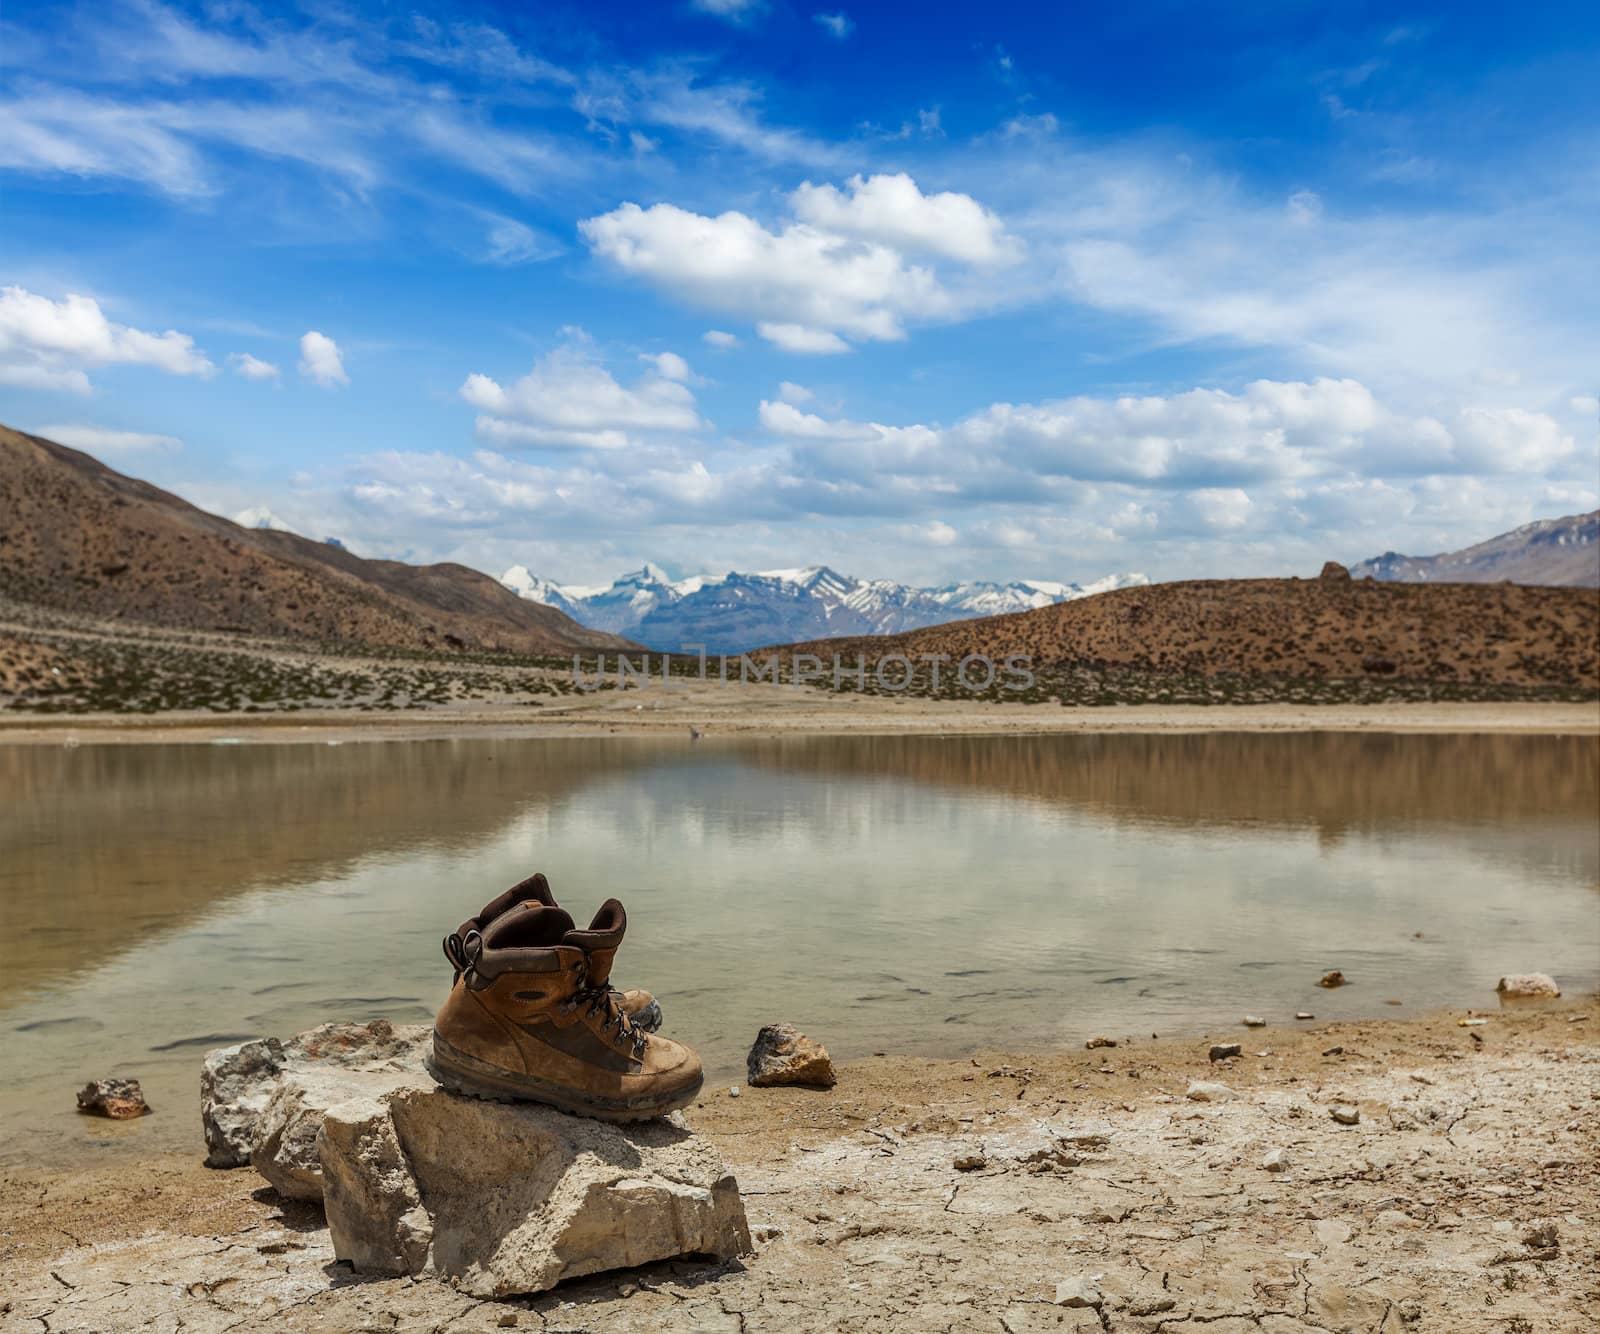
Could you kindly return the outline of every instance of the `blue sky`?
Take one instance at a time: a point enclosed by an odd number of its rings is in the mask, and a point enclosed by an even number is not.
[[[1600,502],[1600,260],[1600,19],[1592,6],[1238,4],[815,6],[729,0],[560,7],[8,2],[4,15],[0,190],[0,421],[60,438],[227,515],[257,508],[368,553],[593,582],[653,559],[678,575],[826,562],[852,573],[921,582],[977,577],[1085,580],[1128,569],[1160,578],[1301,572],[1395,548],[1426,553]]]

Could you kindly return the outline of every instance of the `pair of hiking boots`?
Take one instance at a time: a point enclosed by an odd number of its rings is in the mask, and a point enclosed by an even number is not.
[[[457,1092],[501,1101],[536,1101],[573,1113],[611,1121],[641,1121],[688,1105],[702,1089],[703,1073],[698,1055],[686,1045],[658,1036],[661,1009],[647,991],[619,991],[609,984],[613,960],[626,932],[626,912],[615,898],[605,901],[586,930],[577,928],[571,916],[557,904],[544,874],[536,874],[505,892],[444,940],[444,952],[457,973],[451,992],[435,1021],[429,1071],[440,1084]]]

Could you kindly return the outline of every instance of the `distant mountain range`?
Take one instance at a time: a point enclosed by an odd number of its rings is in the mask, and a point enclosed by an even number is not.
[[[861,580],[821,566],[672,580],[658,567],[650,564],[603,587],[561,586],[539,578],[518,564],[501,575],[501,582],[524,598],[558,609],[589,628],[625,636],[657,650],[678,652],[685,643],[703,643],[710,653],[737,653],[765,645],[801,640],[898,633],[946,622],[1034,609],[1149,582],[1143,574],[1114,574],[1088,584],[1029,581],[1002,583],[975,581],[930,588],[911,587],[886,580]]]
[[[1531,523],[1459,551],[1421,557],[1407,556],[1391,551],[1352,567],[1351,574],[1358,579],[1369,575],[1379,581],[1452,583],[1482,583],[1508,581],[1521,584],[1588,587],[1600,587],[1600,509],[1589,513]]]
[[[558,610],[518,598],[490,576],[458,564],[413,565],[358,557],[330,541],[314,541],[274,527],[245,527],[199,509],[170,493],[112,470],[81,451],[0,426],[0,597],[45,608],[127,622],[327,643],[432,651],[491,650],[552,654],[624,648],[626,641],[579,625]]]

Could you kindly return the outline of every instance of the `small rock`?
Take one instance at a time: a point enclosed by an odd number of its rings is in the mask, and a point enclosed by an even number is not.
[[[953,1165],[957,1172],[971,1172],[981,1170],[987,1166],[987,1160],[982,1154],[966,1154],[955,1157]]]
[[[1341,971],[1336,969],[1325,972],[1318,982],[1318,986],[1331,989],[1345,985],[1346,980]]]
[[[1348,1223],[1334,1219],[1319,1220],[1313,1224],[1313,1231],[1322,1247],[1347,1243],[1353,1234],[1353,1229]]]
[[[1219,1082],[1199,1081],[1190,1081],[1185,1095],[1189,1100],[1206,1103],[1231,1101],[1237,1098],[1236,1092],[1226,1085]]]
[[[1088,1040],[1085,1044],[1086,1049],[1109,1048],[1114,1048],[1118,1045],[1116,1040],[1102,1036],[1096,1036]]]
[[[1296,1012],[1295,1019],[1299,1021],[1314,1020],[1315,1016],[1312,1012]]]
[[[1358,1108],[1348,1105],[1336,1105],[1330,1109],[1330,1114],[1333,1120],[1339,1124],[1349,1126],[1354,1126],[1360,1122],[1360,1114]]]
[[[1554,998],[1561,996],[1560,987],[1553,978],[1543,973],[1502,976],[1498,981],[1496,989],[1500,996],[1505,999]]]
[[[1332,1057],[1342,1055],[1344,1051],[1343,1045],[1337,1045],[1321,1052],[1323,1057]]]
[[[1531,1249],[1551,1249],[1559,1246],[1559,1233],[1556,1223],[1552,1220],[1545,1219],[1534,1222],[1524,1233],[1521,1239],[1523,1244]]]
[[[747,1058],[747,1082],[753,1087],[792,1085],[831,1088],[837,1083],[834,1066],[825,1048],[787,1023],[764,1026],[759,1032]]]
[[[1104,1299],[1093,1278],[1085,1275],[1081,1275],[1058,1282],[1055,1293],[1054,1302],[1058,1305],[1071,1308],[1100,1308],[1103,1304]]]
[[[1413,1226],[1413,1221],[1409,1215],[1400,1209],[1391,1209],[1379,1212],[1374,1221],[1377,1226],[1384,1228],[1407,1228]]]
[[[1487,1025],[1487,1019],[1479,1017],[1480,1018],[1465,1018],[1458,1020],[1457,1026],[1468,1028],[1473,1028]]]
[[[1247,1015],[1243,1017],[1242,1022],[1245,1026],[1255,1028],[1266,1026],[1266,1020],[1262,1017],[1251,1015]]]
[[[1286,1171],[1292,1164],[1291,1156],[1286,1148],[1279,1147],[1271,1150],[1266,1154],[1263,1160],[1263,1168],[1270,1173],[1280,1173]]]
[[[115,1119],[134,1119],[150,1112],[137,1079],[107,1079],[89,1082],[77,1095],[77,1107],[80,1112]]]
[[[731,1098],[736,1098],[740,1097],[742,1092],[740,1086],[731,1086],[728,1090],[728,1096]]]
[[[1210,1047],[1208,1055],[1211,1062],[1215,1062],[1238,1057],[1242,1055],[1242,1046],[1238,1043],[1230,1044],[1217,1044]]]
[[[519,1321],[519,1315],[515,1312],[507,1312],[499,1317],[497,1324],[499,1328],[513,1328],[517,1326]]]

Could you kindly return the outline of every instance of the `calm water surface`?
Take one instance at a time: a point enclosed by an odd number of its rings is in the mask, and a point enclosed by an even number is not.
[[[1306,1008],[1327,1019],[1492,1003],[1499,974],[1536,968],[1556,974],[1571,994],[1600,986],[1600,750],[1595,738],[1242,735],[1017,738],[814,738],[740,742],[614,739],[0,748],[0,1158],[198,1146],[197,1066],[205,1048],[341,1017],[426,1021],[451,981],[438,938],[516,879],[542,868],[577,917],[614,893],[631,914],[616,978],[657,991],[671,1032],[700,1048],[715,1082],[742,1082],[742,1056],[760,1023],[787,1018],[824,1040],[838,1057],[1078,1044],[1091,1034],[1193,1033],[1252,1012],[1281,1021]],[[124,1126],[74,1115],[74,1089],[88,1077],[139,1076],[158,1115]],[[1326,993],[1314,981],[1327,967],[1343,968],[1353,985]]]

